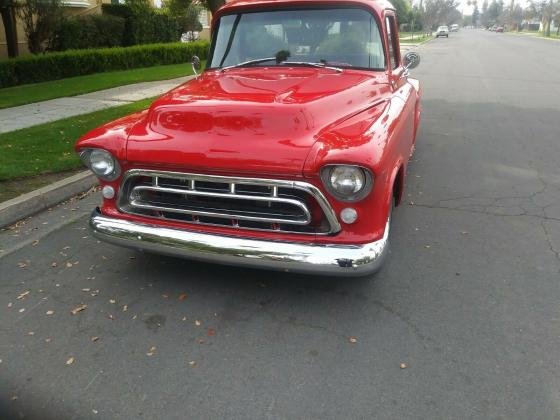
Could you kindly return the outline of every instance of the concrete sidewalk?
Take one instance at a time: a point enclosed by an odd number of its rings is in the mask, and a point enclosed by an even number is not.
[[[185,76],[180,78],[126,85],[109,89],[71,97],[66,97],[4,109],[0,109],[0,134],[53,121],[68,117],[84,114],[99,110],[129,103],[162,94],[193,77],[194,76]]]

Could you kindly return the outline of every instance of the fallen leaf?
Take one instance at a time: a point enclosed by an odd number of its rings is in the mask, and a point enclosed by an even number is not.
[[[80,312],[86,309],[87,307],[87,305],[86,304],[82,304],[80,305],[79,305],[73,309],[71,311],[72,314],[75,315]]]
[[[82,291],[85,292],[89,292],[92,290],[89,288],[83,288]]]
[[[98,410],[92,409],[92,413],[94,414],[98,414]]]
[[[11,397],[11,400],[14,401],[18,399],[19,398],[15,395]]]
[[[148,356],[153,356],[155,354],[156,348],[155,346],[152,346],[148,352],[145,354]]]
[[[195,320],[195,324],[196,326],[200,326],[201,324],[202,323],[198,320]]]
[[[70,246],[66,246],[61,249],[66,250],[70,249]]]
[[[51,342],[52,338],[48,337],[50,338],[46,338],[45,341],[47,343]]]
[[[137,315],[135,314],[132,318],[133,320],[137,319]]]
[[[115,304],[116,302],[116,300],[115,299],[111,299],[108,301],[112,304]]]
[[[108,317],[110,320],[114,320],[115,319],[114,316],[115,315],[109,314],[108,313]]]
[[[91,337],[91,341],[94,342],[98,341],[99,339],[99,337],[97,336],[93,336],[95,337]]]
[[[186,321],[187,319],[187,317],[183,317],[182,320],[182,321]]]
[[[207,332],[208,336],[215,336],[215,332],[216,333],[214,329],[213,328],[209,328]]]
[[[32,246],[36,246],[39,242],[39,240],[35,240],[34,242],[33,240]]]
[[[52,310],[48,310],[46,313],[46,315],[53,315],[54,313],[54,311]]]
[[[70,365],[74,363],[75,359],[74,357],[70,357],[66,362],[66,365]]]
[[[27,296],[30,292],[30,290],[28,290],[20,294],[17,298],[19,300],[20,300]]]
[[[196,362],[194,361],[189,361],[189,363],[188,361],[189,365],[194,366],[196,365]]]
[[[430,247],[430,245],[425,245],[425,248],[429,249]]]
[[[349,341],[352,343],[357,343],[357,341],[358,341],[356,337],[349,337]]]
[[[33,336],[35,333],[33,331],[29,331],[28,334],[28,335]]]
[[[124,305],[122,309],[123,312],[126,312],[128,310],[128,306],[126,305]]]
[[[187,294],[183,293],[181,293],[178,298],[178,299],[182,301],[186,299],[187,298]]]
[[[74,265],[70,262],[67,262],[66,265],[67,268],[70,268]]]
[[[52,262],[51,265],[51,267],[57,267],[57,263],[56,262]]]
[[[163,299],[164,298],[168,298],[169,296],[166,294],[162,294]]]
[[[204,344],[205,342],[205,340],[203,339],[197,339],[197,343],[200,344]]]
[[[20,310],[19,308],[19,313],[23,313],[25,310],[25,308],[21,308]]]
[[[406,369],[408,366],[406,363],[400,363],[400,369]]]
[[[27,264],[23,262],[19,262],[18,264],[19,268],[23,268],[27,267]]]
[[[7,306],[9,308],[11,308],[13,305],[12,301],[11,303],[10,301]]]
[[[461,234],[466,235],[470,232],[465,231],[461,231]]]

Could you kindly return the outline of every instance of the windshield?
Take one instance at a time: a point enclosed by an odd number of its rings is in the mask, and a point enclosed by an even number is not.
[[[305,63],[319,63],[341,67],[354,67],[381,70],[385,68],[385,60],[381,38],[377,23],[372,14],[362,9],[351,8],[339,9],[315,9],[277,10],[227,15],[221,17],[214,40],[215,44],[210,62],[210,68],[227,67],[270,57],[282,57],[276,60],[257,62],[250,64],[266,66],[289,64],[290,62]]]

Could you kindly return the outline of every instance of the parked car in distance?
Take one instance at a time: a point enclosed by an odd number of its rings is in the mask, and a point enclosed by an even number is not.
[[[408,73],[421,59],[411,51],[401,58],[395,7],[385,0],[346,0],[342,3],[329,0],[233,0],[213,14],[212,43],[204,72],[154,101],[150,108],[99,127],[82,137],[74,146],[81,159],[99,178],[103,200],[89,220],[94,236],[106,242],[157,253],[216,263],[286,271],[341,276],[372,274],[378,269],[388,252],[393,210],[402,200],[408,163],[413,152],[420,119],[421,84]],[[193,70],[200,71],[200,60],[193,56]]]
[[[450,31],[453,32],[458,32],[459,30],[459,25],[457,24],[452,24],[450,28]]]
[[[504,28],[503,26],[499,26],[497,27],[496,27],[495,31],[498,32],[504,32]]]
[[[449,30],[448,26],[439,26],[436,32],[436,37],[442,37],[444,36],[448,38],[449,36]]]

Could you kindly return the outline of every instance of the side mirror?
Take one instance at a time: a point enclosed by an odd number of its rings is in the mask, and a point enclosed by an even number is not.
[[[407,52],[404,57],[403,60],[404,66],[406,70],[412,69],[418,66],[420,62],[420,57],[418,53],[412,52]]]
[[[193,71],[195,75],[198,75],[201,68],[201,62],[199,57],[195,55],[193,55],[191,61]]]

